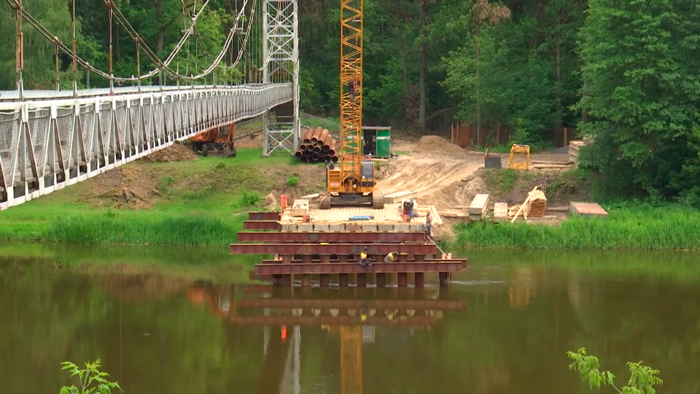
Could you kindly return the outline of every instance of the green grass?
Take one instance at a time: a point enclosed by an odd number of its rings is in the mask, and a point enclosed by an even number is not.
[[[340,129],[339,125],[340,123],[339,118],[322,118],[312,117],[305,114],[301,114],[301,124],[306,127],[312,128],[321,127],[327,129],[332,133],[339,133]]]
[[[700,249],[700,211],[690,207],[674,205],[654,206],[639,204],[628,204],[624,206],[606,207],[609,215],[608,219],[592,218],[570,218],[558,227],[520,223],[507,223],[503,224],[485,223],[472,225],[464,224],[456,226],[456,238],[453,246],[464,247],[552,248],[593,248],[616,249],[651,249],[655,250],[674,249]]]
[[[236,158],[210,157],[192,161],[156,163],[135,163],[124,166],[127,170],[136,166],[147,169],[157,176],[155,189],[162,196],[153,208],[136,210],[110,208],[113,204],[107,201],[106,208],[92,202],[88,204],[82,200],[100,179],[89,180],[7,210],[0,213],[0,239],[13,240],[28,240],[64,243],[95,244],[157,244],[180,245],[226,245],[234,240],[250,210],[261,210],[260,204],[263,196],[275,188],[275,184],[264,171],[264,167],[296,166],[301,164],[288,154],[278,152],[267,158],[261,158],[260,149],[246,148],[239,150]]]
[[[484,172],[484,181],[489,190],[497,190],[501,192],[508,192],[513,189],[519,176],[519,171],[510,169],[486,169]]]

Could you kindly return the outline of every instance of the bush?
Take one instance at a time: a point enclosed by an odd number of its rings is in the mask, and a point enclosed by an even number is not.
[[[298,176],[294,175],[292,175],[288,178],[287,182],[288,186],[293,187],[298,185],[299,181],[299,180]]]

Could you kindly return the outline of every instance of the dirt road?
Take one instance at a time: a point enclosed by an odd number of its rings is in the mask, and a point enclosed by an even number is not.
[[[435,206],[439,210],[449,210],[457,206],[468,206],[475,194],[488,192],[482,179],[474,174],[480,169],[484,167],[484,154],[480,152],[447,153],[456,151],[453,144],[449,149],[444,149],[446,141],[438,141],[433,146],[440,151],[426,151],[431,145],[420,144],[416,141],[408,141],[395,138],[392,142],[392,150],[406,153],[382,166],[380,173],[381,178],[378,183],[378,188],[386,194],[402,191],[414,191],[419,204],[427,204]],[[568,155],[539,154],[530,156],[532,160],[567,161]],[[509,155],[502,155],[502,167],[508,167]]]

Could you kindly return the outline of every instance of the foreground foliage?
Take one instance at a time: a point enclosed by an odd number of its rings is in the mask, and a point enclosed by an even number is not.
[[[652,387],[660,385],[664,382],[658,377],[659,371],[643,365],[641,361],[636,363],[628,362],[626,364],[629,369],[630,377],[626,386],[619,388],[614,384],[615,376],[609,371],[605,371],[601,372],[599,369],[600,365],[597,357],[588,355],[585,348],[581,348],[576,352],[567,351],[568,357],[573,360],[568,369],[579,372],[581,379],[589,384],[591,389],[595,388],[598,389],[603,385],[611,386],[618,392],[624,394],[653,394],[657,391]]]
[[[700,233],[700,212],[690,207],[674,205],[655,207],[647,205],[629,205],[607,209],[610,217],[606,219],[594,218],[569,218],[559,226],[538,225],[520,222],[496,224],[489,222],[473,224],[463,224],[456,226],[456,246],[467,247],[560,248],[657,249],[700,249],[700,239],[695,235]]]
[[[85,369],[79,369],[74,363],[67,361],[62,363],[63,367],[62,370],[67,370],[71,373],[71,377],[78,375],[80,383],[79,388],[74,385],[70,386],[63,386],[60,391],[60,394],[90,394],[94,393],[105,394],[110,394],[114,388],[121,390],[117,382],[111,382],[106,379],[110,374],[98,371],[101,365],[101,360],[98,358],[94,363],[85,363]]]

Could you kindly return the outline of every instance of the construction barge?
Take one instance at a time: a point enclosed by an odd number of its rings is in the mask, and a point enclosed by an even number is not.
[[[237,243],[230,244],[230,253],[235,254],[250,254],[273,255],[273,259],[267,259],[256,265],[250,274],[251,278],[272,281],[275,286],[292,286],[296,284],[306,287],[317,285],[325,288],[333,284],[343,288],[352,285],[359,287],[373,286],[385,287],[394,283],[399,287],[407,287],[410,283],[419,288],[425,286],[425,274],[436,273],[441,286],[448,285],[451,273],[467,269],[467,259],[453,259],[451,254],[442,253],[429,235],[424,223],[427,210],[433,214],[433,224],[442,224],[441,220],[433,206],[427,206],[418,210],[419,217],[404,221],[399,203],[388,203],[383,209],[361,208],[335,208],[328,210],[310,208],[305,204],[302,209],[295,201],[294,207],[287,208],[282,212],[250,212],[243,231],[237,234]],[[370,273],[358,263],[359,255],[365,248],[372,264]],[[390,252],[398,252],[397,262],[383,263],[384,257]]]

